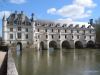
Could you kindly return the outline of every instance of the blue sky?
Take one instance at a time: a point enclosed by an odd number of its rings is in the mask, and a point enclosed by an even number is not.
[[[78,21],[82,21],[89,22],[87,21],[91,18],[97,19],[96,18],[100,17],[99,11],[100,9],[99,4],[100,6],[100,0],[0,0],[0,35],[2,31],[2,17],[5,12],[6,16],[9,16],[10,13],[15,11],[15,10],[19,11],[17,12],[24,11],[25,14],[29,16],[31,16],[31,13],[34,13],[35,14],[35,18],[37,19],[41,19],[56,20],[63,20],[67,21],[66,20]]]

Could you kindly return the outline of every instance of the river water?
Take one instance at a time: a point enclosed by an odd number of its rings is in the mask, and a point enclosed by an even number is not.
[[[18,52],[13,51],[13,56],[15,60],[15,62],[19,75],[100,75],[100,50],[98,49],[76,49],[60,50],[56,50],[52,51],[54,50],[48,51],[36,51],[32,49],[25,49],[27,50],[23,50],[21,54]]]

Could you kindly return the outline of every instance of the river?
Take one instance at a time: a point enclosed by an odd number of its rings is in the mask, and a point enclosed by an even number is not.
[[[13,51],[13,55],[15,62],[19,75],[100,75],[100,50],[98,49],[74,49],[60,50],[42,51],[36,51],[32,49],[27,49],[23,50],[21,54],[17,52]]]

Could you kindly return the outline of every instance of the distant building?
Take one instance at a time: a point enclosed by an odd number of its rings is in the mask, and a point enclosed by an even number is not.
[[[5,44],[11,45],[13,44],[18,45],[18,44],[23,47],[27,47],[28,46],[33,47],[39,49],[47,49],[51,47],[56,48],[74,48],[74,47],[78,48],[91,47],[91,46],[93,47],[95,43],[96,33],[95,35],[95,30],[93,26],[89,24],[88,23],[84,25],[85,24],[67,23],[65,21],[65,23],[61,21],[54,21],[38,20],[34,20],[34,14],[32,14],[31,18],[27,17],[23,12],[22,10],[21,13],[17,13],[17,11],[14,13],[10,14],[10,16],[6,18],[4,14],[4,16],[2,20],[2,29],[3,27],[2,32],[3,39],[5,42]]]

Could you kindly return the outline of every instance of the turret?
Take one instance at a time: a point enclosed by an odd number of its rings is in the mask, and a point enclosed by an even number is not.
[[[4,15],[2,21],[2,34],[3,40],[6,44],[7,40],[7,22],[5,14]]]
[[[36,36],[35,33],[35,23],[34,18],[34,14],[32,12],[31,19],[32,30],[33,36],[33,45],[35,49],[35,39],[36,41],[35,36]]]
[[[17,11],[15,11],[15,20],[17,17]]]
[[[31,24],[33,28],[34,31],[35,29],[35,24],[34,17],[34,13],[32,13],[31,18]]]

